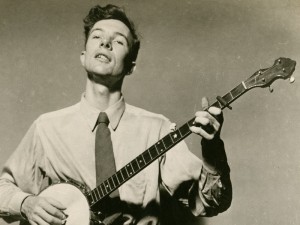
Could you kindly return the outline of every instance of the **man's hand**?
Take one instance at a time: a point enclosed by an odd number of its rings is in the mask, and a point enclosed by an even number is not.
[[[190,127],[190,130],[208,140],[212,140],[215,136],[220,134],[221,129],[223,122],[223,117],[221,108],[213,107],[208,108],[209,106],[208,100],[205,96],[203,99],[202,97],[202,105],[203,111],[199,111],[195,113],[196,118],[195,119],[195,125]]]
[[[65,223],[66,217],[66,215],[61,211],[66,209],[61,203],[51,198],[48,198],[36,196],[28,196],[24,201],[21,207],[21,212],[25,214],[28,220],[31,225],[49,225],[47,224],[56,225],[61,225]]]

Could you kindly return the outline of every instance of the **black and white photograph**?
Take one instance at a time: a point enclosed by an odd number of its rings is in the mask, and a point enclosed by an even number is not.
[[[122,0],[44,0],[0,0],[0,175],[0,225],[283,225],[300,225],[300,220],[300,85],[300,0],[294,0]]]

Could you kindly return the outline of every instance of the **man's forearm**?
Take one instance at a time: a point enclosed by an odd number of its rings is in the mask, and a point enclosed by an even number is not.
[[[22,202],[29,194],[22,191],[13,183],[9,180],[1,177],[0,182],[0,217],[13,216],[18,218],[21,217],[20,207]]]

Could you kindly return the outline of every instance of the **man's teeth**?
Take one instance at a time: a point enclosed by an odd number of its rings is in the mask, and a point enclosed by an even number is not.
[[[95,57],[100,59],[102,60],[109,61],[110,61],[108,57],[107,57],[104,55],[100,54]]]

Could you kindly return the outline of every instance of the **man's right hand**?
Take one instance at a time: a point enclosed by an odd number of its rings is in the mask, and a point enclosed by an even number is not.
[[[21,212],[26,215],[27,219],[31,225],[49,225],[47,224],[56,225],[60,225],[64,224],[67,217],[63,212],[66,208],[59,202],[51,198],[42,197],[36,196],[30,196],[26,198],[21,206]]]

